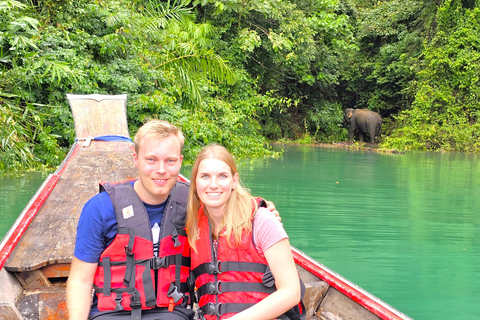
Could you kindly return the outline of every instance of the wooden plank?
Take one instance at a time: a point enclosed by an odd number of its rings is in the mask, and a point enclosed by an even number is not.
[[[317,312],[317,318],[325,320],[379,320],[381,319],[362,306],[332,287],[330,287]]]
[[[18,320],[22,319],[16,307],[15,303],[22,292],[22,288],[14,276],[9,273],[5,270],[1,268],[0,273],[0,319]]]
[[[21,315],[18,311],[16,307],[16,306],[11,303],[1,303],[0,306],[0,319],[9,320],[21,320],[23,319]]]
[[[65,263],[63,264],[59,264],[49,265],[43,268],[42,267],[42,271],[47,278],[60,278],[65,277],[66,279],[69,275],[70,267],[70,263]]]
[[[33,271],[23,272],[19,273],[15,273],[15,277],[16,276],[19,282],[25,290],[30,290],[43,288],[47,288],[52,286],[49,280],[41,270],[35,270]]]
[[[68,319],[68,316],[66,306],[65,283],[53,285],[52,287],[43,289],[26,291],[24,295],[19,300],[17,304],[18,309],[23,319],[48,320]]]
[[[304,297],[302,301],[303,301],[306,311],[306,317],[312,317],[316,315],[321,303],[329,288],[329,285],[324,281],[320,281],[312,283],[305,283],[306,288]]]
[[[116,95],[112,96],[102,95],[78,95],[66,94],[71,107],[74,119],[76,134],[77,138],[81,138],[94,137],[104,135],[118,135],[128,137],[129,133],[127,124],[126,107],[126,95]]]

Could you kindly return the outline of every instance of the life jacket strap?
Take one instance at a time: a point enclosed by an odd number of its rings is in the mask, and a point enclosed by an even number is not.
[[[250,272],[254,272],[265,273],[267,269],[268,265],[261,263],[251,262],[229,261],[225,262],[219,261],[214,262],[209,262],[198,265],[193,271],[194,275],[198,278],[201,274],[207,274],[211,275],[218,274],[229,271]]]
[[[210,282],[203,285],[197,289],[197,293],[200,297],[207,294],[210,295],[215,295],[230,292],[254,292],[265,293],[269,294],[273,293],[276,289],[275,287],[266,287],[263,283],[255,282],[225,282],[220,281],[216,282]]]
[[[154,257],[150,259],[150,268],[154,270],[157,270],[161,268],[166,268],[172,265],[175,265],[177,262],[181,264],[181,266],[188,267],[190,267],[191,262],[191,258],[183,256],[181,254],[179,255],[175,255],[160,257]],[[179,256],[181,257],[176,257]]]
[[[199,308],[199,313],[201,317],[203,314],[216,316],[220,317],[225,314],[230,313],[238,313],[254,305],[254,303],[220,303],[216,304],[212,303],[207,303],[207,304]]]
[[[104,265],[104,284],[102,292],[104,296],[110,296],[111,294],[111,277],[112,279],[111,272],[111,264],[110,257],[106,257],[102,260],[102,264]]]

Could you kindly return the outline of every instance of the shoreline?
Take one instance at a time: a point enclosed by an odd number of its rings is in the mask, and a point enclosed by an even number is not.
[[[394,149],[383,149],[378,147],[378,143],[367,143],[353,142],[343,141],[345,142],[325,143],[301,144],[296,143],[280,142],[272,142],[269,144],[285,144],[304,145],[315,146],[319,147],[332,148],[360,150],[370,152],[380,153],[395,154],[405,154],[405,151],[401,151]]]

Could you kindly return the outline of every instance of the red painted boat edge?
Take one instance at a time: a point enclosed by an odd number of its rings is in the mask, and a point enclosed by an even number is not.
[[[292,246],[292,251],[294,259],[297,264],[326,282],[339,291],[382,319],[387,320],[412,320],[411,318],[388,305],[384,303],[379,299],[357,286],[342,277],[316,261],[304,253]]]
[[[72,151],[66,160],[55,174],[51,175],[46,183],[44,183],[36,198],[30,205],[19,221],[16,222],[15,229],[8,235],[8,239],[4,242],[0,250],[0,269],[2,269],[7,259],[13,251],[21,238],[28,228],[30,224],[43,205],[58,182],[61,176],[66,169],[70,161],[76,156],[82,146],[78,144],[72,149]]]

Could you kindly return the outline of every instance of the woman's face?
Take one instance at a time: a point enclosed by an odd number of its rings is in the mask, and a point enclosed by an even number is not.
[[[236,186],[238,181],[238,174],[233,175],[229,166],[224,162],[215,158],[208,158],[203,160],[199,163],[198,172],[196,178],[196,191],[201,201],[205,206],[210,214],[219,213],[224,214],[225,205],[233,190]]]

